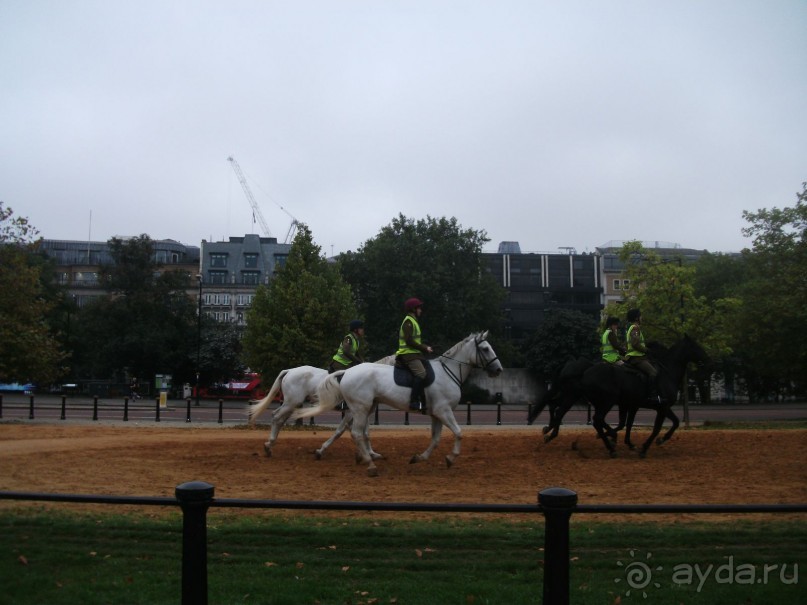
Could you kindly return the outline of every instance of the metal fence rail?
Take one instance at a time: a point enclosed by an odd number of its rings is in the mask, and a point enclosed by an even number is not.
[[[208,601],[207,588],[207,512],[210,507],[315,510],[470,513],[526,513],[543,514],[545,519],[543,593],[543,603],[547,605],[568,605],[570,564],[569,523],[572,514],[616,513],[621,514],[722,513],[807,513],[807,504],[705,504],[699,505],[679,504],[657,505],[580,505],[575,491],[553,486],[539,492],[537,504],[406,503],[394,502],[311,501],[214,498],[214,485],[201,481],[192,481],[176,486],[174,498],[0,491],[0,500],[42,501],[93,504],[160,506],[179,506],[183,512],[182,605],[206,605]]]

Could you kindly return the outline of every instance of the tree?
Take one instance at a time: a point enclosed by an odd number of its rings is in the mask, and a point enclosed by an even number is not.
[[[558,309],[548,311],[544,320],[530,338],[526,345],[525,359],[527,367],[541,376],[549,378],[556,376],[567,361],[582,358],[597,360],[599,356],[599,339],[597,322],[589,315],[575,310]]]
[[[259,287],[247,316],[247,324],[243,340],[245,359],[250,367],[261,374],[265,383],[269,383],[282,369],[304,365],[324,367],[348,329],[349,321],[357,316],[350,286],[343,281],[336,266],[328,262],[314,243],[309,228],[304,224],[299,224],[285,265],[269,285]]]
[[[373,356],[381,357],[394,353],[397,348],[398,333],[403,316],[403,303],[407,298],[416,297],[424,301],[423,325],[425,341],[443,348],[450,347],[473,332],[488,329],[495,334],[501,323],[500,305],[506,293],[484,269],[481,260],[481,248],[488,240],[485,232],[462,228],[455,218],[425,219],[416,221],[400,214],[374,238],[367,241],[357,252],[340,255],[339,263],[343,276],[355,292],[359,309],[366,322]]]
[[[744,251],[744,260],[748,270],[748,277],[741,285],[740,292],[744,302],[739,321],[738,347],[745,365],[747,385],[752,394],[761,395],[772,393],[779,395],[795,392],[803,393],[807,385],[807,295],[807,183],[803,183],[793,207],[761,209],[756,212],[744,212],[743,216],[751,225],[743,229],[744,235],[753,237],[753,249]]]
[[[102,272],[101,278],[109,288],[110,294],[82,309],[77,319],[76,339],[77,343],[77,373],[86,377],[116,377],[123,379],[132,376],[152,378],[156,373],[173,375],[174,384],[194,381],[196,330],[196,310],[193,300],[186,294],[191,285],[189,274],[180,272],[163,271],[153,258],[153,241],[145,234],[125,241],[114,238],[110,241],[110,250],[114,263]]]
[[[0,381],[32,381],[42,384],[49,384],[65,374],[63,363],[65,356],[56,336],[48,325],[47,318],[54,304],[46,295],[41,278],[42,264],[38,262],[35,255],[37,230],[24,217],[14,217],[13,210],[0,203]]]

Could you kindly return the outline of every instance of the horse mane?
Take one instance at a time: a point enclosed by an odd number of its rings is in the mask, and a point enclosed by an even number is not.
[[[458,350],[466,343],[471,340],[476,338],[483,333],[479,332],[477,333],[473,333],[466,337],[462,340],[445,351],[442,356],[448,357],[452,357],[455,353]]]

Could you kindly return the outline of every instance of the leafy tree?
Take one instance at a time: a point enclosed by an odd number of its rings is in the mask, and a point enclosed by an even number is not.
[[[709,298],[695,291],[695,267],[683,263],[682,259],[663,259],[654,251],[644,249],[638,241],[625,243],[619,254],[620,258],[626,267],[626,274],[631,286],[629,290],[623,290],[623,301],[606,309],[607,314],[624,318],[627,310],[634,307],[642,310],[642,327],[647,340],[654,340],[669,345],[687,334],[701,344],[711,356],[718,357],[731,352],[729,327],[740,304],[736,297]]]
[[[748,278],[741,284],[740,293],[745,303],[739,320],[738,348],[745,366],[747,386],[752,395],[803,393],[807,385],[807,298],[807,191],[807,183],[803,183],[794,207],[763,209],[753,212],[744,212],[743,216],[751,225],[743,229],[744,235],[753,237],[753,249],[744,251],[744,261],[748,271]]]
[[[556,309],[547,312],[545,319],[529,339],[526,345],[525,359],[527,368],[546,378],[556,376],[567,361],[582,358],[597,360],[599,356],[599,339],[597,322],[589,315],[576,310]]]
[[[23,217],[14,217],[13,210],[0,203],[0,381],[32,381],[42,384],[52,383],[66,373],[63,364],[66,355],[48,324],[47,318],[54,305],[53,301],[47,297],[42,282],[42,265],[35,260],[37,230]]]
[[[350,283],[357,298],[357,304],[366,322],[373,355],[378,358],[394,353],[397,348],[398,333],[403,316],[403,303],[407,298],[416,297],[424,301],[423,327],[425,341],[439,348],[448,348],[475,331],[489,329],[494,333],[499,329],[501,321],[500,305],[505,295],[504,291],[482,267],[481,248],[488,240],[485,232],[462,228],[455,218],[425,219],[416,221],[400,214],[374,238],[367,241],[357,252],[340,255],[340,267],[346,281]]]
[[[247,316],[247,324],[243,340],[245,358],[250,367],[261,374],[265,382],[270,382],[282,369],[304,365],[324,367],[348,329],[348,324],[356,315],[351,289],[342,279],[336,266],[328,262],[314,243],[309,228],[304,224],[299,224],[285,265],[269,285],[259,287]]]
[[[110,294],[82,309],[77,319],[77,373],[86,377],[117,377],[122,380],[126,375],[151,378],[158,373],[171,373],[175,384],[194,381],[196,330],[196,312],[194,302],[186,293],[191,286],[190,276],[185,272],[162,271],[153,258],[153,242],[146,234],[125,241],[113,238],[110,242],[110,251],[115,263],[102,271],[101,278],[109,288]]]

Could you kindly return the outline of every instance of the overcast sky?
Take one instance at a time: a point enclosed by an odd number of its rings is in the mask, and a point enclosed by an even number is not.
[[[491,240],[484,250],[495,251],[500,241],[519,241],[522,251],[554,251],[567,245],[582,253],[611,240],[665,241],[712,251],[739,251],[751,242],[742,236],[743,210],[793,206],[807,173],[807,0],[398,1],[94,0],[0,0],[0,201],[31,221],[44,238],[104,241],[113,236],[145,234],[190,244],[261,232],[228,157],[239,163],[274,237],[284,242],[293,217],[308,225],[325,255],[357,249],[401,213],[413,219],[455,217],[464,229],[484,230]]]

